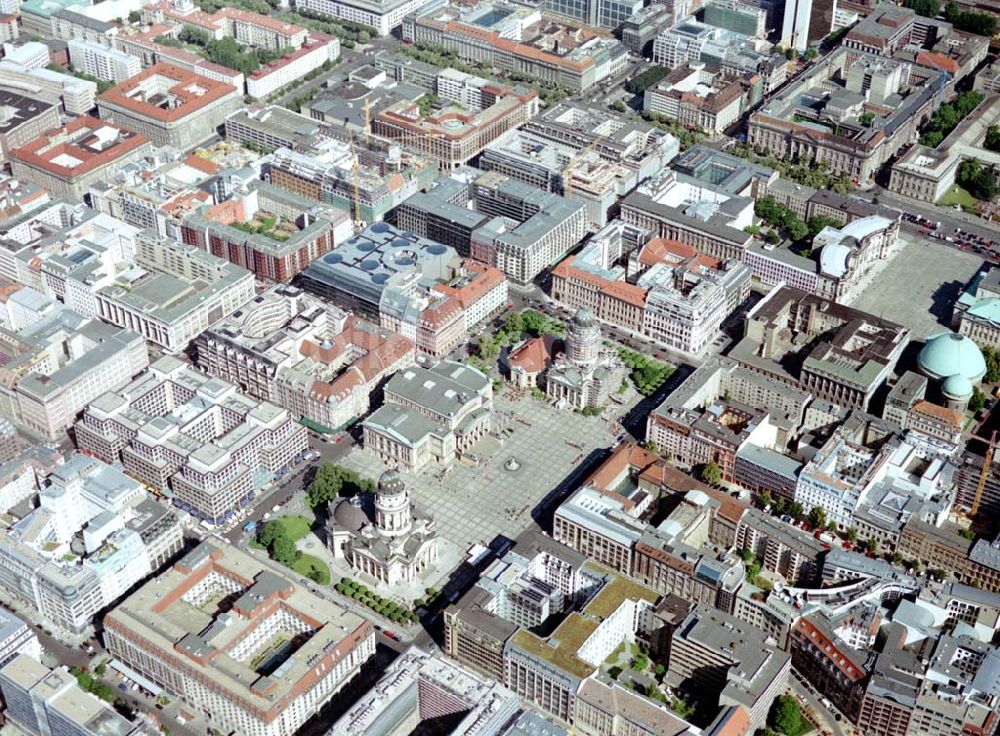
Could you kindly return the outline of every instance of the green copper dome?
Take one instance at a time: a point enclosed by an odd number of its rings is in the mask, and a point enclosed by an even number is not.
[[[980,382],[986,371],[986,364],[982,353],[978,346],[968,337],[950,332],[944,332],[928,338],[918,357],[918,364],[922,372],[932,378],[945,379],[954,376],[960,377],[972,383]]]
[[[970,398],[973,393],[973,384],[967,379],[961,376],[953,375],[946,379],[941,385],[941,392],[950,399],[959,400],[964,400]]]

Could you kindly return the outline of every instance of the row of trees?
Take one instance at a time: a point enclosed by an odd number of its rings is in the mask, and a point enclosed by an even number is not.
[[[994,16],[984,13],[964,10],[953,0],[944,7],[944,18],[956,28],[963,31],[989,37],[993,35],[996,28],[996,20]]]
[[[308,500],[310,507],[315,508],[341,497],[349,497],[361,492],[374,492],[376,488],[375,481],[363,477],[354,471],[331,462],[326,462],[318,468],[308,488]]]
[[[921,144],[931,147],[935,147],[969,114],[983,101],[985,95],[974,91],[963,91],[958,94],[954,101],[941,105],[933,115],[924,129],[920,139]]]
[[[944,19],[954,25],[957,29],[985,36],[992,36],[995,30],[995,18],[987,14],[964,10],[955,2],[951,0],[943,9]],[[936,18],[942,14],[942,7],[939,0],[905,0],[904,6],[913,10],[920,16],[931,18]]]
[[[657,65],[653,65],[625,83],[625,90],[633,94],[640,94],[660,81],[670,72],[669,68]]]
[[[460,58],[456,52],[425,42],[401,45],[399,51],[422,62],[441,68],[450,67],[459,71],[504,82],[525,84],[537,90],[542,102],[547,105],[557,102],[570,96],[570,91],[555,83],[538,79],[532,76],[513,71],[497,74],[489,63],[472,63]]]
[[[618,352],[621,360],[630,370],[630,378],[637,392],[645,397],[653,394],[665,383],[676,369],[671,365],[626,348],[620,348]]]
[[[959,167],[956,177],[956,182],[978,200],[990,201],[997,195],[998,189],[996,173],[992,167],[982,165],[978,160],[973,158],[964,160]]]
[[[700,143],[705,140],[706,135],[703,131],[686,127],[677,120],[658,114],[644,111],[641,116],[643,120],[674,135],[678,140],[682,151]]]
[[[761,146],[752,147],[742,143],[735,143],[726,148],[727,152],[777,170],[784,179],[816,189],[827,189],[844,195],[855,189],[850,175],[830,172],[825,162],[804,161],[796,157],[786,160],[775,157],[765,148]]]
[[[395,602],[381,596],[357,581],[344,576],[334,587],[340,593],[358,601],[375,612],[397,623],[417,622],[418,618],[414,612]]]

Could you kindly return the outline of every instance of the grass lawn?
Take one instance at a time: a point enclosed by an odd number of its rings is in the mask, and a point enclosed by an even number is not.
[[[288,515],[274,518],[269,523],[276,523],[280,525],[287,536],[293,541],[297,542],[308,534],[311,530],[313,520],[303,515]]]
[[[957,184],[954,184],[942,197],[937,204],[944,206],[951,206],[956,205],[974,208],[978,201],[966,190]]]
[[[310,577],[310,572],[314,570],[320,571],[316,582],[322,585],[329,585],[331,578],[330,570],[327,565],[317,557],[309,554],[302,553],[296,562],[292,565],[292,569],[304,576]]]

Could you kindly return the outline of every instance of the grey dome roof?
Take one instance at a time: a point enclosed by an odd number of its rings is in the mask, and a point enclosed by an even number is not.
[[[586,327],[596,324],[596,318],[591,309],[585,306],[578,310],[574,318],[574,322],[579,326]]]
[[[332,516],[337,525],[344,530],[356,533],[369,524],[370,520],[362,508],[361,504],[361,500],[359,496],[355,496],[349,499],[345,499],[338,502],[333,512]]]
[[[399,472],[391,469],[384,472],[380,477],[378,483],[379,492],[386,495],[393,495],[405,492],[405,484]]]

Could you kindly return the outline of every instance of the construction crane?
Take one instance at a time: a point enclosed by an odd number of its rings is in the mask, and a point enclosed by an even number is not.
[[[970,518],[974,519],[977,515],[984,491],[986,482],[991,468],[996,447],[997,432],[993,431],[987,447],[982,468],[972,503],[970,509]]]
[[[364,102],[364,140],[366,147],[368,146],[371,128],[370,119],[370,97],[365,95]]]
[[[609,134],[605,133],[596,137],[575,155],[565,167],[563,172],[564,188],[564,192],[566,199],[571,201],[573,197],[573,171],[578,162],[591,150],[595,148],[598,144],[608,137]]]
[[[354,210],[355,225],[358,230],[363,229],[364,225],[361,214],[360,183],[360,166],[358,157],[352,135],[351,142],[353,188]]]

